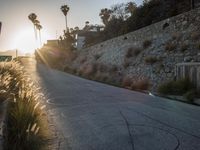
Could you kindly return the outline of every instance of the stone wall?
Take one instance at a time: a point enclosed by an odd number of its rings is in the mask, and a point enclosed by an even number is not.
[[[127,76],[134,77],[136,80],[145,78],[150,80],[152,84],[152,90],[156,90],[157,86],[161,83],[175,78],[175,67],[177,63],[185,62],[189,62],[191,61],[196,62],[200,61],[200,9],[199,8],[189,12],[173,17],[151,25],[133,32],[120,36],[90,47],[81,50],[78,56],[74,62],[73,62],[72,66],[78,69],[81,66],[96,63],[104,64],[110,66],[117,66],[119,71],[123,76]],[[132,56],[128,56],[128,51],[133,51],[133,54]],[[139,51],[136,54],[135,51]]]

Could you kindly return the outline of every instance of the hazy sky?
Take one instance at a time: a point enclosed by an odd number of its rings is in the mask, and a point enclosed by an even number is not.
[[[118,3],[132,1],[130,0],[0,0],[0,21],[3,23],[2,30],[0,37],[0,51],[18,48],[22,48],[27,49],[31,48],[31,43],[34,42],[34,35],[33,26],[27,17],[32,12],[36,13],[43,27],[42,33],[43,41],[50,39],[54,39],[59,36],[65,27],[65,22],[63,14],[60,10],[60,6],[64,4],[69,4],[70,10],[68,17],[68,26],[71,27],[79,26],[80,28],[84,26],[86,20],[93,24],[100,24],[101,22],[100,18],[98,14],[99,14],[101,8],[108,8],[112,5]],[[135,0],[136,4],[141,4],[141,0]]]

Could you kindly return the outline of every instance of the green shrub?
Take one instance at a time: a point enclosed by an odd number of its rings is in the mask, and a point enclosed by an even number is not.
[[[196,94],[195,90],[191,90],[187,92],[184,94],[184,96],[188,102],[193,103],[196,96]]]
[[[176,81],[171,81],[161,84],[158,88],[158,92],[165,95],[167,94],[176,95],[182,95],[186,93],[188,91],[192,89],[194,89],[194,85],[192,84],[188,78],[184,78],[186,79],[180,79]]]

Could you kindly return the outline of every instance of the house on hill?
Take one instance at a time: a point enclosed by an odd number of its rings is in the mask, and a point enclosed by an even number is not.
[[[75,47],[79,50],[80,50],[86,46],[87,44],[86,40],[87,41],[88,40],[92,41],[92,40],[97,38],[98,37],[100,32],[104,30],[104,26],[96,25],[91,25],[89,26],[90,25],[86,26],[82,29],[84,30],[80,30],[76,32],[76,42]]]

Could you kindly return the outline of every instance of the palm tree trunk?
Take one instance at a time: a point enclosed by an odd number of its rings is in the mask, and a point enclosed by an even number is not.
[[[40,46],[41,48],[42,44],[41,33],[41,30],[39,30],[39,34]]]
[[[68,28],[67,21],[67,15],[65,16],[66,26],[66,32],[68,32]]]
[[[34,26],[35,38],[36,42],[37,40],[37,30],[35,24]]]

